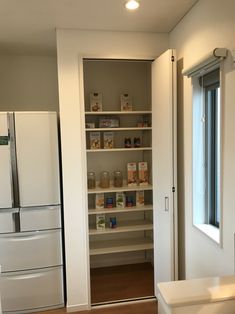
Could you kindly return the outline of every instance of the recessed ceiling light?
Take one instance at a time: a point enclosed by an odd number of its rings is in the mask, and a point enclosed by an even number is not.
[[[125,7],[129,10],[134,10],[138,8],[139,6],[139,2],[135,0],[130,0],[125,3]]]

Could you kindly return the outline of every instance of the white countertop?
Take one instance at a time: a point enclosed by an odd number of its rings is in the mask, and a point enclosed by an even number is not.
[[[163,282],[158,284],[158,289],[162,297],[169,306],[176,307],[186,305],[194,304],[215,302],[228,300],[235,299],[235,276],[227,276],[223,277],[219,277],[205,278],[186,280],[177,281],[169,282]]]

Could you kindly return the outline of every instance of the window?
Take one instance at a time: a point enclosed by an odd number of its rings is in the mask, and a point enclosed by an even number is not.
[[[220,89],[218,80],[211,85],[206,86],[206,82],[202,85],[204,86],[205,102],[205,200],[206,204],[205,207],[207,210],[207,222],[212,225],[219,227],[220,217],[220,174],[220,130]],[[218,75],[215,77],[219,79]]]
[[[193,223],[219,243],[220,211],[220,139],[221,135],[220,126],[221,117],[220,106],[220,73],[218,68],[202,76],[193,78],[193,159]]]

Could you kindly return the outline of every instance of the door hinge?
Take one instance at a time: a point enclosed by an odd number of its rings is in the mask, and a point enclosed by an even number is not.
[[[171,56],[171,61],[174,62],[175,61],[175,57],[173,56]]]
[[[172,191],[174,194],[175,190],[175,187],[172,187]]]

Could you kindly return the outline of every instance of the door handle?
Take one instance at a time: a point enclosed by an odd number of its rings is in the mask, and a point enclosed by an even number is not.
[[[165,211],[168,212],[169,210],[169,197],[165,197]]]

